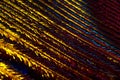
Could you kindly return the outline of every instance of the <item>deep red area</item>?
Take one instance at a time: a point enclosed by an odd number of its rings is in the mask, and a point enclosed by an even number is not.
[[[90,6],[92,13],[93,11],[93,16],[97,18],[99,21],[95,22],[98,24],[98,28],[103,34],[104,32],[104,34],[111,42],[112,43],[116,45],[116,46],[120,48],[120,35],[119,37],[120,33],[120,3],[116,0],[97,0],[99,1],[90,0],[89,5]]]

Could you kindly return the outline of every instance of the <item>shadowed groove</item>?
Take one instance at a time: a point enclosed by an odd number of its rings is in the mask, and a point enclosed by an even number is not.
[[[0,16],[0,48],[7,52],[3,55],[7,55],[5,57],[9,56],[10,59],[9,58],[8,63],[11,58],[12,61],[19,62],[17,65],[21,64],[26,65],[26,66],[28,70],[28,77],[30,77],[36,80],[42,78],[42,77],[49,80],[51,77],[51,79],[70,80],[99,80],[97,79],[104,80],[102,79],[108,80],[113,79],[119,77],[120,69],[119,70],[120,52],[119,47],[114,46],[111,42],[108,41],[104,35],[98,28],[99,24],[101,24],[105,26],[105,30],[107,29],[108,24],[103,24],[105,23],[94,16],[94,13],[90,12],[93,6],[89,6],[90,2],[86,0],[70,0],[72,1],[66,0],[27,0],[29,1],[22,0],[16,1],[18,0],[2,0],[0,3],[0,11],[1,9]],[[109,19],[109,22],[112,21],[115,23],[110,25],[115,25],[116,29],[112,27],[108,29],[113,29],[114,35],[119,38],[119,32],[117,27],[118,23],[111,19],[114,17],[117,19],[118,18],[111,14],[118,12],[116,8],[114,12],[106,17]],[[108,5],[104,6],[105,7],[110,5],[115,6],[112,4],[108,2]],[[5,58],[1,57],[0,57],[3,61],[7,61]],[[36,76],[30,74],[30,71],[36,74]],[[113,6],[108,12],[112,9],[113,10]],[[104,31],[107,33],[111,30],[108,31]],[[115,1],[114,4],[118,4]],[[39,78],[36,77],[39,76]]]

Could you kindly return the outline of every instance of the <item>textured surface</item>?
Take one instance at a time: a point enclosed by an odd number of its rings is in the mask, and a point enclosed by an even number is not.
[[[98,1],[92,0],[0,0],[0,78],[3,80],[61,80],[119,80],[120,74],[120,51],[119,47],[120,35],[119,31],[120,23],[120,9],[118,6],[120,5],[119,0],[96,0]]]

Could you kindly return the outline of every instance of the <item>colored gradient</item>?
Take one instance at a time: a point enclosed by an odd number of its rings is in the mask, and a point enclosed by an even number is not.
[[[0,3],[0,78],[3,80],[119,80],[120,74],[120,45],[119,41],[120,37],[119,28],[120,14],[119,2],[110,0],[52,0],[1,0]]]

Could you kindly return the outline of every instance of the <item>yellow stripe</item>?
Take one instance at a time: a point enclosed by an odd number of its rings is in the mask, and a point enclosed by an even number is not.
[[[1,74],[7,76],[5,77],[9,77],[13,79],[11,80],[22,80],[26,78],[24,77],[23,76],[23,75],[19,73],[12,69],[10,69],[10,67],[4,63],[2,62],[0,62],[0,72]]]

